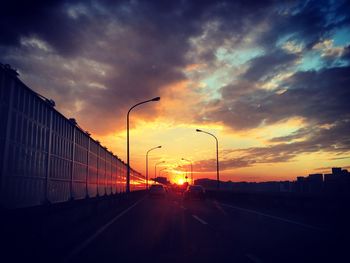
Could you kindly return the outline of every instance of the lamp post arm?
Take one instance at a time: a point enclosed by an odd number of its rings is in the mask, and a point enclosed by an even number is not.
[[[154,147],[148,150],[146,154],[146,189],[148,189],[148,156],[149,152],[156,149],[161,148],[161,146],[156,146],[158,147]]]
[[[217,187],[219,190],[220,186],[219,171],[219,165],[218,148],[218,141],[217,137],[213,134],[202,130],[197,130],[199,129],[195,130],[198,132],[202,132],[207,134],[213,137],[216,141],[216,155],[217,171]]]
[[[213,134],[202,130],[201,132],[205,133],[209,135],[210,135],[215,138],[216,142],[217,146],[218,145],[218,141],[217,137]]]
[[[158,145],[157,147],[151,148],[151,149],[147,151],[147,156],[149,152],[155,149],[160,148]]]
[[[149,99],[151,100],[145,100],[147,101],[140,102],[132,106],[128,111],[127,115],[130,115],[128,114],[132,111],[131,110],[140,105],[146,103],[153,101],[155,100],[153,99]]]
[[[126,184],[126,193],[129,193],[130,191],[130,159],[129,140],[129,117],[131,110],[140,105],[148,102],[155,101],[159,101],[161,97],[157,97],[155,98],[140,102],[134,105],[128,110],[127,115],[127,165]]]

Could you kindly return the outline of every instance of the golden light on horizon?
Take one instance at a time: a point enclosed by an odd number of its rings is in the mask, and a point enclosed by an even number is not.
[[[200,81],[187,79],[175,82],[164,86],[160,94],[162,101],[156,105],[157,115],[141,115],[142,111],[134,113],[132,117],[132,126],[130,130],[131,138],[131,166],[145,175],[145,156],[147,149],[157,145],[162,145],[162,149],[152,152],[149,157],[149,173],[153,173],[154,164],[165,159],[173,175],[171,181],[175,183],[184,183],[183,175],[184,171],[177,170],[172,164],[177,164],[183,155],[192,160],[197,173],[195,179],[204,178],[215,179],[216,173],[213,159],[215,158],[215,142],[210,138],[200,136],[195,132],[196,128],[209,131],[219,137],[219,155],[221,180],[241,181],[294,180],[298,176],[306,174],[325,166],[333,166],[348,167],[348,152],[344,152],[341,158],[331,152],[301,152],[293,151],[293,144],[306,144],[310,138],[309,133],[301,133],[300,136],[296,136],[300,131],[308,129],[309,125],[308,119],[303,116],[291,116],[282,120],[269,123],[264,123],[244,129],[236,129],[221,121],[201,121],[197,115],[202,115],[220,105],[216,103],[197,112],[192,111],[201,100],[207,100],[208,93],[201,91]],[[126,160],[125,147],[126,134],[124,126],[118,126],[113,130],[107,131],[103,134],[96,134],[97,139],[118,155],[121,159]],[[319,129],[333,129],[331,125],[319,126]],[[187,69],[195,70],[199,65],[192,65]],[[291,138],[286,142],[277,140],[289,137]]]
[[[177,181],[178,186],[179,185],[183,185],[184,181],[182,178],[178,178]]]

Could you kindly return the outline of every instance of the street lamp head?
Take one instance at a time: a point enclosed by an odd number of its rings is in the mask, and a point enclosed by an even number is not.
[[[159,101],[160,99],[160,97],[156,97],[152,99],[150,100],[152,101]]]
[[[198,129],[196,129],[196,132],[202,132],[202,130]]]
[[[165,161],[159,161],[161,162],[158,162],[154,165],[162,164],[160,163],[165,163]]]

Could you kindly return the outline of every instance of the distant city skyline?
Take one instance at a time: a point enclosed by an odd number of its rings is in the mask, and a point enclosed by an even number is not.
[[[307,176],[314,175],[316,175],[315,174],[324,176],[325,175],[332,174],[333,170],[335,169],[339,169],[345,172],[345,173],[349,173],[348,170],[349,167],[330,167],[329,170],[326,171],[321,173],[321,172],[310,173],[298,176],[289,180],[276,180],[258,181],[253,181],[249,180],[243,181],[235,181],[231,180],[223,181],[221,182],[249,182],[254,183],[275,182],[282,182],[286,181],[295,182],[299,179],[297,178],[307,178]],[[206,177],[202,177],[204,178],[199,178],[196,180],[210,179]]]
[[[273,193],[277,194],[282,193],[287,193],[295,195],[322,196],[345,196],[350,194],[350,174],[347,169],[343,169],[340,167],[333,167],[329,172],[324,174],[318,173],[314,173],[307,176],[298,176],[295,180],[254,182],[241,181],[237,182],[229,181],[225,182],[221,182],[221,189],[229,192],[252,193]],[[201,178],[196,180],[195,179],[195,184],[204,186],[208,190],[216,190],[216,181],[208,178]]]

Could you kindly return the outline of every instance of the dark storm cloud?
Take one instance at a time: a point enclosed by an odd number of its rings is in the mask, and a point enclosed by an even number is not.
[[[84,37],[84,31],[88,31],[97,24],[104,24],[116,19],[123,24],[136,28],[143,34],[168,35],[181,30],[181,35],[189,37],[194,27],[201,28],[203,22],[213,19],[222,21],[221,32],[228,32],[232,30],[231,26],[236,26],[235,31],[243,30],[244,24],[237,15],[244,16],[248,19],[264,15],[263,10],[267,10],[270,1],[263,3],[259,1],[248,1],[232,3],[228,1],[129,1],[56,1],[52,0],[44,1],[40,0],[31,2],[14,0],[3,3],[0,12],[0,44],[9,46],[18,45],[21,37],[34,35],[39,37],[57,49],[60,54],[72,55],[79,52],[82,42],[90,40]],[[69,10],[77,14],[76,20],[66,16]],[[254,15],[250,12],[253,7],[255,11]],[[89,39],[93,42],[97,39]]]
[[[284,52],[281,50],[276,50],[252,60],[249,64],[249,68],[241,77],[248,80],[253,81],[258,81],[262,78],[266,79],[270,77],[274,76],[292,66],[299,57],[299,56],[295,54],[291,54]]]
[[[19,5],[7,6],[8,14],[1,17],[1,32],[4,37],[0,43],[2,62],[10,63],[31,80],[33,87],[40,86],[52,91],[46,93],[51,94],[66,107],[71,107],[77,102],[83,102],[83,106],[77,113],[88,127],[94,127],[94,132],[107,132],[108,125],[115,125],[116,119],[123,116],[128,107],[136,101],[159,95],[159,88],[185,78],[180,69],[186,65],[185,54],[189,47],[188,38],[201,30],[199,19],[200,13],[186,2],[166,5],[161,2],[112,1],[88,2],[69,1],[57,3],[45,2],[27,7],[27,12],[21,9]],[[38,50],[38,39],[49,46],[50,51]],[[90,82],[96,82],[105,88],[95,89],[87,88]],[[106,68],[103,76],[91,71],[95,68]],[[23,48],[23,42],[26,38],[30,45]],[[45,56],[45,62],[39,58]],[[197,23],[188,23],[192,20]],[[41,76],[40,80],[35,76]]]
[[[315,0],[313,1],[282,1],[275,5],[278,15],[272,15],[267,18],[273,25],[271,29],[260,37],[259,42],[260,43],[268,48],[275,45],[282,38],[284,38],[304,43],[306,49],[311,49],[320,39],[329,37],[333,29],[350,24],[350,6],[349,1],[345,0],[335,1],[319,1]]]
[[[221,120],[228,125],[236,129],[244,129],[253,128],[263,124],[272,124],[293,117],[302,117],[315,124],[331,124],[340,119],[350,119],[350,108],[348,99],[350,95],[350,67],[326,69],[318,72],[315,71],[299,72],[290,77],[285,83],[289,87],[284,93],[277,93],[273,90],[257,90],[253,89],[252,92],[245,94],[239,97],[235,96],[236,85],[230,85],[222,88],[223,100],[216,103],[213,111],[209,106],[209,111],[206,113],[208,118],[214,120]]]
[[[163,87],[186,78],[181,69],[194,62],[187,56],[190,49],[194,47],[190,39],[201,36],[212,22],[217,22],[219,26],[211,37],[204,40],[203,47],[212,44],[212,49],[203,53],[203,57],[213,59],[216,45],[225,39],[234,36],[237,42],[256,22],[265,18],[271,2],[251,1],[133,1],[40,1],[24,3],[13,1],[2,6],[0,20],[0,47],[1,53],[0,58],[2,63],[8,63],[17,68],[28,81],[28,85],[45,95],[52,96],[58,103],[58,108],[75,115],[83,126],[92,127],[92,132],[108,132],[118,122],[124,124],[123,117],[128,107],[138,101],[159,95]],[[148,111],[148,117],[155,116],[154,111]],[[102,88],[90,88],[90,84],[97,85]],[[105,73],[97,74],[102,67]]]
[[[233,83],[225,86],[221,89],[222,99],[213,101],[206,104],[205,119],[211,121],[220,121],[228,126],[238,130],[256,128],[262,125],[274,124],[295,117],[301,117],[306,121],[306,126],[289,135],[285,136],[272,138],[268,147],[254,147],[226,152],[222,152],[220,164],[223,170],[251,166],[261,163],[271,163],[292,161],[301,154],[324,151],[336,154],[342,154],[350,151],[350,139],[348,134],[350,129],[350,108],[349,104],[350,90],[350,67],[323,69],[319,71],[297,72],[279,84],[279,88],[274,90],[263,90],[258,87],[278,74],[286,71],[299,59],[301,54],[291,54],[276,47],[278,40],[287,36],[286,40],[304,43],[304,49],[310,49],[319,41],[328,38],[333,29],[340,25],[349,24],[349,15],[343,12],[350,6],[346,2],[340,3],[330,13],[330,6],[321,7],[310,0],[308,5],[296,7],[297,15],[287,15],[283,17],[270,16],[270,22],[274,20],[274,26],[259,38],[258,42],[267,48],[266,53],[248,62],[248,70]],[[206,171],[215,171],[216,167],[214,160],[203,160],[197,163]],[[349,57],[348,46],[343,51],[341,59],[348,61]],[[230,157],[230,154],[239,152],[240,157]],[[335,64],[330,60],[328,67]],[[203,120],[202,115],[198,119]]]
[[[260,163],[271,163],[291,161],[300,154],[311,153],[323,151],[338,154],[350,152],[350,139],[349,135],[350,127],[350,67],[324,69],[320,71],[297,72],[285,82],[290,87],[283,93],[279,94],[274,91],[257,90],[248,85],[248,92],[237,96],[236,90],[240,91],[243,87],[227,86],[223,89],[224,100],[213,103],[208,109],[207,115],[209,119],[221,120],[228,126],[238,129],[247,129],[279,122],[294,117],[302,117],[306,122],[306,126],[289,135],[285,136],[272,138],[270,147],[254,147],[241,150],[240,157],[231,159],[227,157],[231,152],[223,153],[224,159],[223,164],[227,169],[238,168],[244,166],[249,166]],[[210,160],[203,160],[200,164],[207,169],[213,171],[215,167]]]
[[[262,18],[251,19],[254,23],[265,21],[269,25],[263,34],[258,35],[257,44],[265,48],[264,54],[252,59],[246,64],[247,70],[232,83],[221,88],[222,100],[214,100],[201,106],[206,108],[203,115],[198,116],[198,120],[219,121],[235,129],[248,129],[255,128],[260,125],[271,124],[297,116],[301,116],[317,124],[332,123],[338,118],[337,114],[343,114],[347,112],[348,103],[344,100],[348,93],[346,86],[350,85],[347,77],[348,69],[337,68],[323,71],[319,73],[313,72],[303,72],[297,73],[288,81],[281,81],[278,88],[274,90],[262,90],[261,86],[281,73],[289,72],[301,59],[304,51],[312,49],[316,43],[328,38],[337,27],[349,24],[349,14],[344,11],[349,9],[349,1],[337,1],[337,3],[326,1],[287,1],[268,7],[276,12],[266,11]],[[281,38],[285,41],[294,41],[294,44],[300,44],[305,49],[294,53],[281,49]],[[325,66],[339,66],[338,62],[335,57],[330,58],[324,57]],[[348,60],[348,52],[344,49],[343,60]]]
[[[309,133],[307,139],[290,143],[289,141],[268,147],[252,148],[246,151],[246,152],[250,158],[261,160],[261,162],[269,162],[288,161],[303,153],[309,153],[321,151],[340,153],[350,151],[350,139],[347,133],[348,133],[350,126],[350,120],[340,121],[335,123],[333,128],[317,128],[311,133]]]
[[[223,100],[212,102],[208,105],[200,105],[207,108],[206,116],[209,120],[219,121],[238,129],[254,128],[263,123],[273,123],[295,115],[305,117],[319,123],[325,123],[333,120],[334,113],[342,112],[344,105],[343,100],[339,106],[330,99],[324,103],[325,97],[331,98],[330,93],[338,99],[344,91],[336,85],[344,85],[344,81],[333,76],[337,80],[329,85],[335,85],[335,94],[326,87],[320,90],[298,87],[297,82],[304,76],[296,75],[289,85],[297,87],[280,95],[270,91],[258,90],[259,80],[269,78],[293,64],[298,57],[284,52],[276,46],[276,40],[292,32],[296,39],[308,39],[306,43],[312,43],[324,36],[338,25],[347,23],[348,17],[347,10],[349,6],[346,1],[333,4],[323,1],[294,2],[256,1],[105,1],[42,1],[26,2],[10,1],[2,5],[0,13],[0,58],[2,63],[9,63],[20,70],[33,87],[51,95],[65,108],[74,108],[76,104],[82,105],[76,109],[75,114],[89,127],[94,127],[94,131],[103,132],[109,124],[112,128],[117,118],[124,123],[122,118],[130,105],[139,100],[159,95],[163,87],[186,78],[182,71],[184,66],[205,59],[206,64],[215,63],[215,49],[224,43],[232,48],[243,41],[247,34],[266,22],[266,28],[257,38],[257,44],[267,48],[264,55],[250,61],[248,69],[240,79],[241,93],[237,99],[232,95],[238,93],[238,84],[230,84],[222,89]],[[49,46],[49,51],[43,51],[39,43],[23,46],[23,40],[31,38],[42,41]],[[311,80],[316,73],[305,76],[306,85],[310,86]],[[313,103],[319,104],[325,103],[325,112],[320,111],[320,106],[312,107]],[[321,76],[317,81],[326,83],[331,82],[325,75],[326,82]],[[200,52],[190,53],[200,44]],[[90,84],[98,85],[103,88],[90,88]],[[154,111],[149,111],[148,117],[155,116]],[[104,69],[104,74],[96,73],[100,68]],[[250,82],[250,90],[244,86]],[[200,39],[193,43],[192,39]]]
[[[350,86],[350,67],[345,67],[341,68],[333,68],[327,69],[317,72],[313,71],[305,72],[299,72],[292,76],[286,84],[291,86],[285,93],[278,96],[274,102],[276,107],[282,108],[283,105],[288,104],[292,104],[295,108],[287,109],[283,114],[295,114],[306,118],[318,124],[332,124],[339,120],[346,120],[350,118],[350,107],[348,98],[350,95],[349,84]]]
[[[309,128],[313,131],[306,132],[304,128],[298,131],[292,136],[280,137],[279,139],[277,144],[266,147],[253,147],[245,149],[239,149],[223,152],[219,155],[224,159],[220,161],[220,170],[227,170],[244,167],[248,167],[253,165],[260,164],[286,162],[291,161],[301,154],[318,152],[323,151],[339,154],[345,153],[350,151],[350,138],[348,134],[350,129],[350,120],[340,121],[335,123],[333,128]],[[216,164],[215,160],[201,160],[195,164],[197,168],[195,169],[202,169],[202,171],[216,171]],[[233,153],[239,153],[240,157],[230,158],[226,156]],[[306,136],[308,136],[306,140],[292,142],[290,141]]]
[[[2,7],[0,13],[0,33],[1,37],[0,44],[8,46],[18,46],[22,37],[36,36],[46,41],[58,51],[62,55],[69,56],[77,52],[82,41],[86,41],[81,33],[88,29],[92,22],[89,17],[83,16],[76,20],[68,19],[65,7],[64,1],[7,1]],[[78,1],[71,1],[72,4]]]

